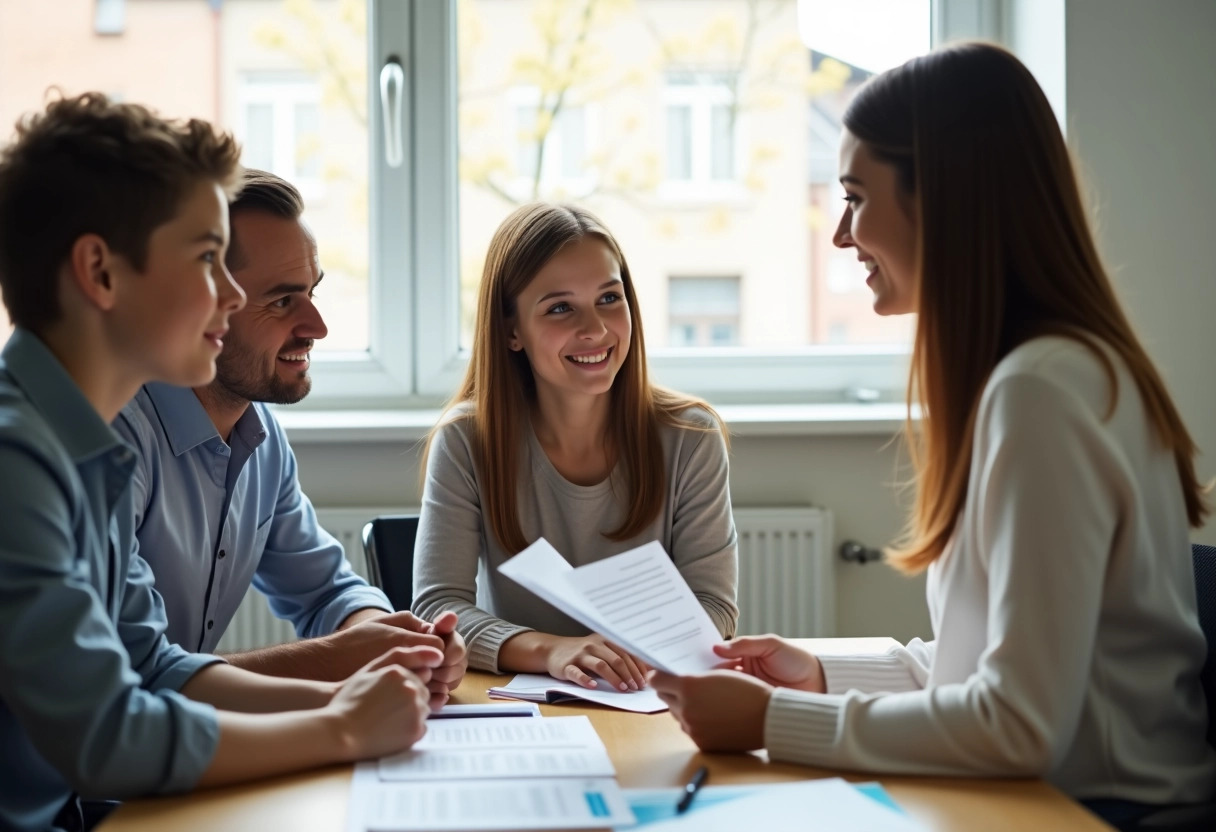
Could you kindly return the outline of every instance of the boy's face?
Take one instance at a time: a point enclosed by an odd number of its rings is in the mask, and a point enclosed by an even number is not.
[[[176,216],[154,229],[149,239],[145,270],[138,274],[123,257],[118,257],[112,278],[119,282],[120,300],[111,317],[112,335],[123,357],[140,368],[143,380],[162,381],[182,386],[199,386],[212,381],[230,315],[244,306],[245,295],[224,266],[224,254],[229,238],[227,199],[217,183],[203,180],[184,196]]]

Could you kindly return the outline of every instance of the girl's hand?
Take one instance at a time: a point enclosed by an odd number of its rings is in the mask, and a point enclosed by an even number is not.
[[[721,668],[740,671],[776,687],[783,687],[818,693],[826,693],[826,682],[821,663],[814,655],[775,635],[742,637],[713,646],[715,653],[726,660]]]
[[[773,689],[770,685],[758,679],[732,671],[718,670],[696,675],[674,676],[656,670],[651,672],[650,683],[686,733],[704,751],[744,752],[764,747],[764,727],[766,713]]]
[[[621,691],[640,690],[646,683],[647,665],[618,646],[609,642],[600,635],[594,634],[582,638],[553,637],[546,656],[546,672],[558,679],[571,681],[585,688],[596,688],[596,682],[591,673],[603,679],[614,688]]]

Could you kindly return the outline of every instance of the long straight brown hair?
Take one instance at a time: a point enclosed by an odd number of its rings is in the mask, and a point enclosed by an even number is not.
[[[530,429],[530,414],[536,401],[536,383],[526,354],[508,349],[518,297],[548,261],[565,246],[591,236],[603,242],[619,264],[625,298],[632,320],[629,351],[612,385],[606,449],[622,466],[627,494],[627,508],[622,526],[605,534],[610,540],[628,540],[651,524],[663,508],[667,481],[659,428],[666,424],[704,431],[704,427],[680,417],[690,407],[701,407],[712,415],[725,438],[726,432],[715,412],[704,401],[653,385],[648,377],[641,317],[629,268],[616,240],[601,222],[586,210],[570,205],[535,203],[521,206],[503,221],[491,240],[480,285],[472,354],[464,380],[443,419],[429,435],[421,469],[424,473],[434,435],[453,419],[471,419],[473,427],[475,463],[479,477],[482,501],[493,534],[506,551],[515,554],[529,545],[520,526],[516,496],[519,472],[520,447]],[[469,407],[452,415],[451,409],[465,402]]]
[[[1056,334],[1081,340],[1101,359],[1112,385],[1111,412],[1118,396],[1114,366],[1100,345],[1110,347],[1128,366],[1159,439],[1174,455],[1190,524],[1199,527],[1209,510],[1194,468],[1195,446],[1164,385],[1121,308],[1094,244],[1068,150],[1048,101],[1029,71],[1011,53],[990,44],[967,43],[935,51],[880,75],[860,89],[844,115],[844,126],[879,158],[896,166],[900,186],[912,193],[919,220],[917,326],[912,356],[906,434],[914,470],[915,503],[903,540],[887,556],[896,568],[909,573],[921,571],[941,555],[952,535],[967,492],[976,415],[983,388],[998,362],[1020,344],[1039,335]],[[923,408],[919,434],[910,422],[913,399]]]

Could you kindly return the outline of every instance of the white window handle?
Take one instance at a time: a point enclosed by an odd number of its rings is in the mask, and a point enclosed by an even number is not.
[[[402,114],[404,83],[404,71],[399,58],[394,55],[388,58],[380,72],[380,90],[385,137],[385,162],[391,168],[397,168],[401,166],[403,158]]]

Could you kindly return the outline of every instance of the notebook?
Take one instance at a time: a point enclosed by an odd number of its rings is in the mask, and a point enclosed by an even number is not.
[[[513,699],[554,704],[573,702],[590,702],[637,713],[655,713],[666,711],[667,707],[652,688],[634,692],[624,692],[614,689],[601,679],[596,689],[584,688],[571,682],[564,682],[542,674],[518,674],[505,686],[489,688],[488,695],[493,698]]]

